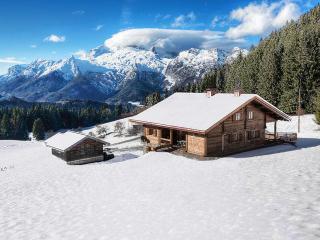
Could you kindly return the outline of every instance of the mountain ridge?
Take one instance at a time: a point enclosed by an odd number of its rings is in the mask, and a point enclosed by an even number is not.
[[[177,53],[173,58],[164,57],[157,53],[156,48],[147,49],[135,47],[124,47],[116,50],[112,50],[103,45],[101,45],[87,52],[85,56],[77,58],[74,56],[56,61],[51,60],[37,59],[29,64],[17,65],[10,67],[7,74],[0,76],[0,95],[12,95],[28,101],[44,101],[53,102],[68,99],[95,100],[101,101],[116,102],[141,101],[149,92],[169,90],[178,85],[197,81],[201,79],[205,73],[227,62],[230,62],[241,53],[245,55],[249,52],[245,49],[235,48],[231,51],[214,48],[208,49],[199,49],[193,48]]]

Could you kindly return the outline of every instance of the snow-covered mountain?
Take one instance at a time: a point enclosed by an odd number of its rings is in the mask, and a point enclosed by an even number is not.
[[[89,99],[93,100],[115,102],[140,101],[149,93],[153,91],[160,91],[191,82],[197,81],[202,78],[205,73],[226,62],[230,62],[237,57],[240,53],[247,54],[247,50],[236,48],[229,52],[221,49],[198,49],[192,48],[169,57],[158,54],[155,48],[147,49],[139,48],[134,46],[115,49],[110,49],[103,45],[89,51],[86,55],[79,58],[73,56],[69,58],[56,61],[39,59],[29,64],[17,65],[10,67],[7,74],[0,76],[0,95],[13,95],[20,98],[31,101],[57,101],[67,99]]]

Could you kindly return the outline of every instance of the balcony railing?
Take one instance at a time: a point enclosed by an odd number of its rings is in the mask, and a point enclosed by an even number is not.
[[[297,141],[297,133],[291,132],[277,132],[276,134],[268,132],[266,132],[265,135],[265,139],[268,141],[280,141],[284,142],[293,143]]]

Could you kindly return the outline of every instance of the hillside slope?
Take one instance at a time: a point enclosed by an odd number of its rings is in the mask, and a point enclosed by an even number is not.
[[[59,159],[51,155],[50,149],[37,142],[7,141],[0,141],[1,168],[0,175],[0,202],[0,239],[7,239],[151,239],[208,239],[245,240],[294,239],[298,240],[317,239],[320,234],[320,200],[319,196],[320,172],[320,136],[310,114],[302,118],[303,127],[296,148],[289,145],[276,146],[247,152],[213,161],[196,161],[166,153],[150,153],[139,157],[136,152],[121,152],[112,161],[78,166],[69,166]],[[284,124],[286,130],[296,130],[294,123],[279,124],[280,130]]]

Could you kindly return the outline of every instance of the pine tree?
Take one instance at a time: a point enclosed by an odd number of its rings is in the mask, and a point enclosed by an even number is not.
[[[28,139],[28,131],[26,122],[21,112],[17,111],[18,112],[14,112],[14,115],[17,115],[13,117],[13,138],[16,139],[20,140],[24,140]]]
[[[0,137],[3,139],[10,139],[8,138],[12,137],[12,129],[9,117],[7,113],[5,113],[2,117],[0,127]]]
[[[35,120],[33,125],[32,134],[33,132],[33,137],[37,140],[44,140],[45,136],[45,131],[43,123],[41,119],[39,118]]]
[[[225,70],[222,66],[222,68],[217,70],[216,85],[216,86],[220,92],[223,92],[225,88],[225,78],[224,74]]]
[[[115,107],[114,113],[115,111],[115,116],[116,118],[120,117],[123,112],[123,109],[122,104],[117,104]]]
[[[281,70],[281,64],[282,48],[276,49],[275,44],[263,55],[262,61],[260,63],[260,70],[258,76],[257,93],[271,103],[277,105],[279,101],[279,96],[281,96],[281,91],[280,87],[278,83],[280,82],[282,73]]]
[[[146,97],[145,102],[146,106],[148,106],[149,107],[154,105],[161,101],[161,97],[159,92],[155,92],[151,94],[150,94]]]
[[[287,113],[296,113],[298,102],[298,92],[300,87],[302,100],[302,108],[309,113],[314,112],[315,105],[313,100],[320,88],[320,23],[320,6],[319,4],[307,13],[301,16],[299,20],[295,22],[290,22],[285,26],[279,30],[271,33],[267,38],[261,40],[259,44],[245,57],[240,56],[231,63],[224,66],[224,72],[225,84],[224,91],[231,92],[239,81],[244,92],[253,93],[257,93],[264,97]]]
[[[320,93],[318,93],[316,98],[315,99],[314,103],[315,109],[315,121],[319,126],[320,124]]]
[[[301,77],[299,71],[301,62],[300,64],[298,57],[297,58],[298,52],[298,37],[296,34],[295,25],[292,24],[287,27],[291,30],[286,36],[286,41],[284,41],[284,52],[282,60],[282,68],[283,74],[282,79],[280,85],[282,90],[282,94],[280,99],[279,106],[281,109],[288,113],[295,113],[297,109],[298,105],[298,98],[299,82],[301,81]]]

